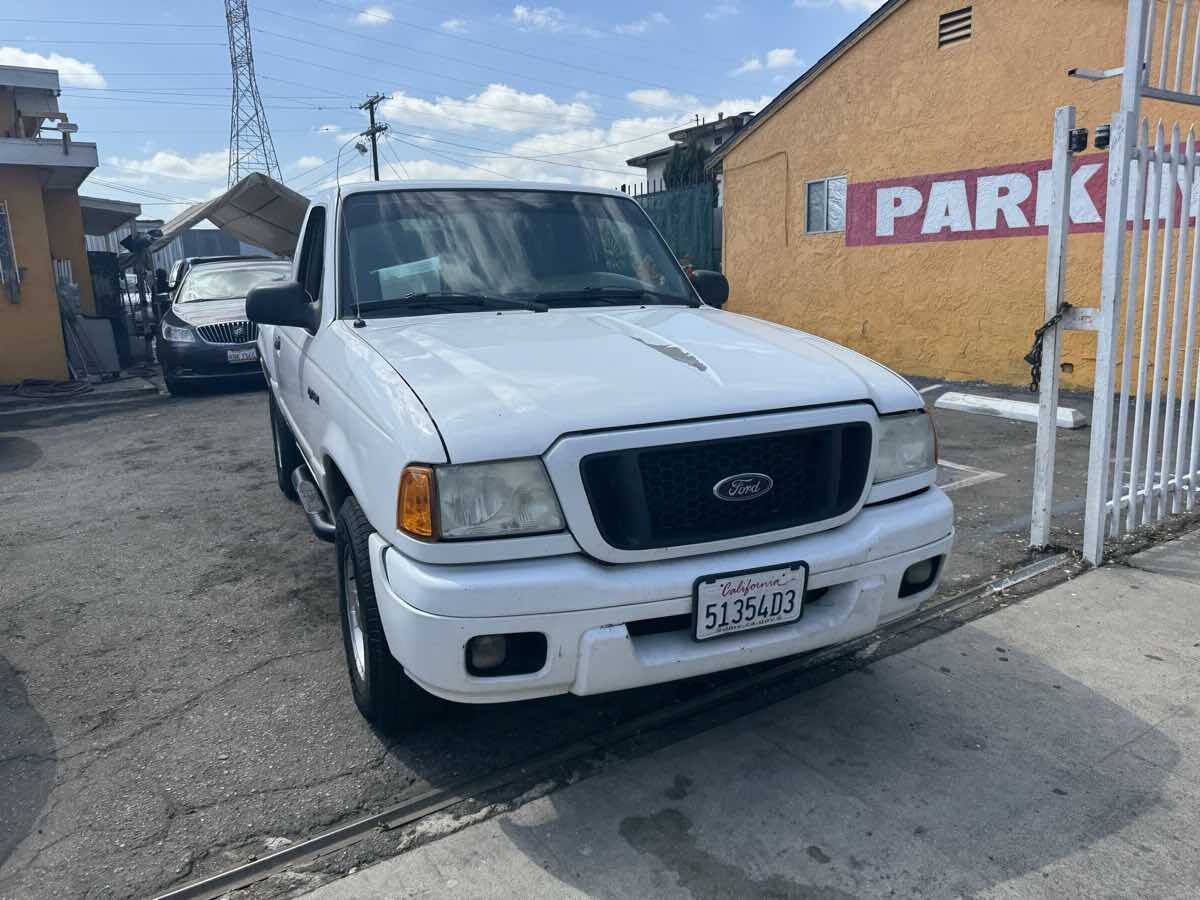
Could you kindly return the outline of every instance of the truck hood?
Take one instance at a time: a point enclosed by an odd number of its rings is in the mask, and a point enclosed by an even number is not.
[[[186,303],[175,304],[170,308],[173,315],[182,321],[194,326],[241,320],[246,319],[244,297],[233,299],[197,301]]]
[[[858,401],[871,402],[881,414],[921,408],[921,396],[900,376],[856,353],[815,336],[753,318],[707,308],[671,307],[555,310],[545,313],[477,313],[371,321],[367,328],[354,330],[394,367],[422,400],[438,427],[452,462],[541,455],[561,434]]]

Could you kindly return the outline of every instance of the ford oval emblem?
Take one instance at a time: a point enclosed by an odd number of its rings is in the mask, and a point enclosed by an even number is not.
[[[773,480],[770,476],[760,473],[742,473],[724,478],[713,486],[713,494],[720,500],[733,502],[753,500],[762,497],[771,491],[773,487]]]

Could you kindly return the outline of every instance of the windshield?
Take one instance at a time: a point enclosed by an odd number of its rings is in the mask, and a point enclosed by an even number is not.
[[[606,195],[557,191],[450,189],[352,194],[343,204],[341,240],[342,315],[353,315],[357,301],[364,315],[422,314],[470,309],[470,295],[481,301],[501,299],[532,301],[552,307],[604,304],[696,303],[694,292],[664,242],[634,201]]]
[[[286,280],[290,274],[290,268],[283,266],[208,269],[195,267],[187,274],[176,302],[181,303],[242,298],[253,288],[266,283]]]

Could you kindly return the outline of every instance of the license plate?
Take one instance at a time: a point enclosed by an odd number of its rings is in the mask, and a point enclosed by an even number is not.
[[[227,350],[227,358],[229,363],[248,362],[252,362],[257,360],[257,349],[252,347],[252,348],[232,350]]]
[[[694,587],[694,639],[699,641],[732,633],[794,622],[800,619],[808,573],[807,563],[799,562],[785,566],[706,576],[696,580]]]

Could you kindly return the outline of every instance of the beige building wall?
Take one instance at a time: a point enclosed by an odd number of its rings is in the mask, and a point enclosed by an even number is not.
[[[7,291],[0,287],[0,383],[11,383],[26,378],[67,379],[68,373],[53,274],[42,187],[44,176],[43,170],[30,167],[0,166],[0,199],[7,204],[17,264],[23,271],[19,303],[12,303]]]
[[[732,285],[728,308],[785,323],[843,343],[908,374],[1017,384],[1029,382],[1029,368],[1022,360],[1043,317],[1046,237],[1032,236],[847,247],[844,233],[805,234],[805,181],[841,174],[856,183],[1049,159],[1054,109],[1068,103],[1078,107],[1078,123],[1090,129],[1109,121],[1118,104],[1119,79],[1092,84],[1065,75],[1072,65],[1100,68],[1122,64],[1125,6],[1122,0],[982,0],[973,4],[973,37],[942,49],[937,46],[938,15],[965,5],[951,0],[908,0],[732,149],[724,161],[724,269]],[[1071,234],[1066,298],[1077,305],[1097,305],[1102,233]],[[1094,371],[1094,335],[1068,334],[1063,355],[1066,386],[1091,387]],[[1191,121],[1192,110],[1151,104],[1143,112]]]

